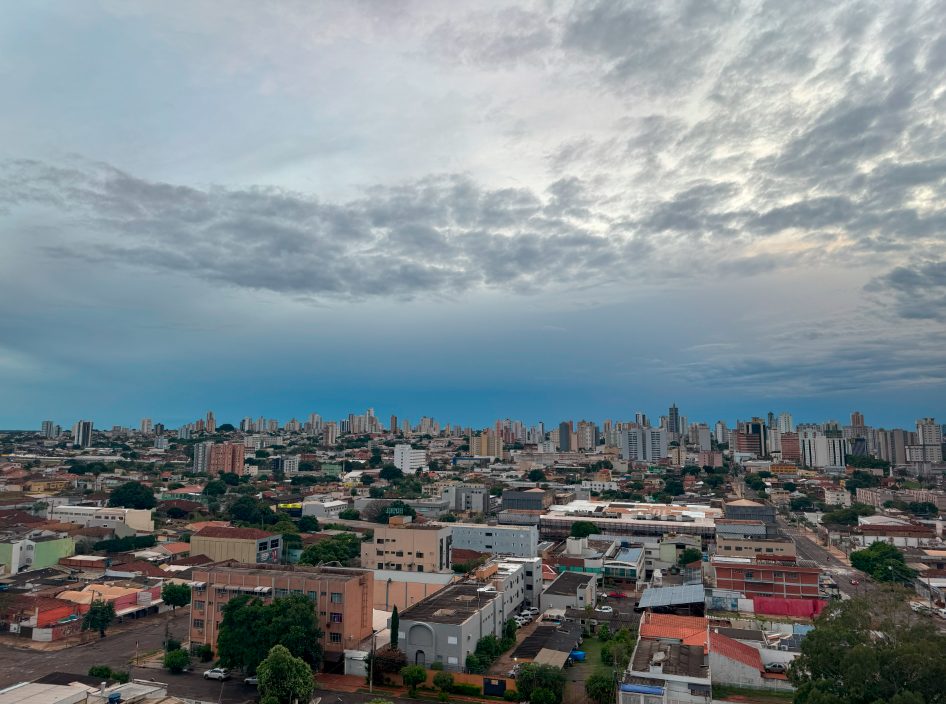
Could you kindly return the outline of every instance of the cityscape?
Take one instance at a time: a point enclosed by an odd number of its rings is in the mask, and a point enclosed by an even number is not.
[[[775,2],[760,0],[269,0],[6,0],[0,33],[0,704],[765,704],[946,704],[946,0]]]

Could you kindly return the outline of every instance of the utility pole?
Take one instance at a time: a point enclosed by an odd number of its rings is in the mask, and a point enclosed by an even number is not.
[[[375,651],[376,635],[376,631],[373,630],[372,637],[372,643],[371,658],[369,664],[369,692],[373,694],[373,677],[374,663]]]

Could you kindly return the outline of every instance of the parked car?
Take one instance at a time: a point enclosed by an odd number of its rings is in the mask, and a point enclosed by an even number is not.
[[[244,679],[244,683],[247,685],[258,686],[259,682],[258,676],[254,675]]]
[[[532,616],[537,616],[540,612],[540,610],[536,607],[531,607],[524,610],[523,613]]]
[[[851,579],[850,582],[851,585],[859,585],[859,582],[856,580],[855,579]]]
[[[220,681],[226,680],[230,678],[230,671],[223,668],[215,668],[204,672],[203,678],[206,679],[212,679]]]
[[[614,591],[609,594],[609,597],[614,598],[620,599],[627,598],[627,596],[624,592]]]
[[[936,613],[942,618],[946,619],[946,608],[940,608],[936,610]]]
[[[516,678],[519,672],[519,664],[517,663],[507,674],[508,677],[514,679]]]
[[[765,666],[765,671],[772,673],[782,673],[786,672],[787,668],[785,664],[779,663],[772,663]]]
[[[596,612],[607,613],[613,613],[613,608],[610,606],[598,606],[595,610]]]

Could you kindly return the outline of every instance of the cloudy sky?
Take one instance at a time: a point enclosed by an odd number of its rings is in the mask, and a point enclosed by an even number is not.
[[[249,416],[335,418],[373,406],[379,414],[482,426],[505,416],[527,422],[659,416],[674,401],[691,420],[712,421],[790,410],[798,421],[841,419],[859,409],[874,426],[909,427],[917,416],[946,416],[946,2],[619,2],[451,3],[399,0],[319,2],[68,0],[25,3],[3,0],[0,34],[0,427],[37,427],[42,419],[133,425],[144,415],[174,426],[214,410],[222,423]]]

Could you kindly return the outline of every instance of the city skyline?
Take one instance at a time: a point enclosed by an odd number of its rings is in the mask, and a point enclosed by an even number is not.
[[[312,407],[333,415],[374,403],[383,414],[459,417],[484,425],[497,416],[601,418],[677,404],[706,421],[790,408],[799,418],[836,418],[857,409],[888,428],[946,412],[946,229],[946,126],[937,118],[946,71],[946,15],[935,2],[862,3],[594,2],[383,3],[281,2],[278,9],[234,0],[223,18],[211,3],[9,3],[0,33],[7,58],[0,121],[0,427],[35,426],[52,416],[122,422],[148,415],[174,425],[204,406],[232,419],[249,409],[284,418]]]

